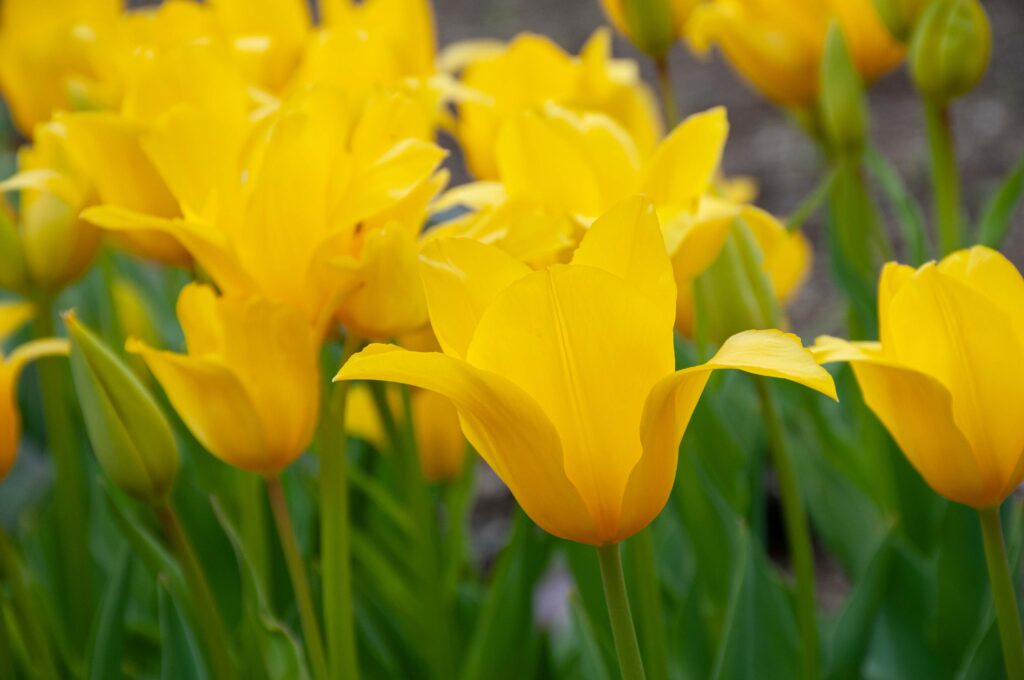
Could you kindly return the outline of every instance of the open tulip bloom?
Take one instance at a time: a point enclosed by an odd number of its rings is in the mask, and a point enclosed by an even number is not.
[[[642,199],[629,199],[595,221],[569,263],[534,271],[496,248],[461,239],[437,240],[424,251],[421,265],[431,322],[444,352],[414,352],[376,343],[349,359],[335,380],[388,380],[426,388],[450,398],[458,410],[466,437],[512,492],[526,513],[545,530],[562,538],[598,546],[612,546],[640,531],[658,515],[668,498],[675,476],[679,442],[712,370],[734,368],[761,375],[786,378],[835,397],[833,382],[794,336],[774,330],[748,331],[731,337],[708,363],[674,372],[673,333],[676,289],[665,243],[652,207]]]

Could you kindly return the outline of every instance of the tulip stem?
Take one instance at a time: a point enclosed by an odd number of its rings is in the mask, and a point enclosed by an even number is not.
[[[651,680],[666,680],[669,676],[667,665],[668,658],[660,584],[657,569],[656,553],[651,528],[647,527],[635,535],[626,547],[630,564],[633,569],[638,621],[643,642],[643,655]]]
[[[279,477],[271,477],[266,479],[266,488],[292,584],[308,653],[313,672],[313,677],[317,680],[328,680],[328,667],[316,611],[308,578],[297,541],[294,527]]]
[[[1024,643],[1022,639],[1021,623],[1014,586],[1004,541],[999,510],[999,506],[978,510],[984,542],[985,553],[992,592],[1000,634],[1005,667],[1008,680],[1024,680]]]
[[[667,129],[671,129],[679,119],[679,112],[676,101],[669,60],[667,55],[663,55],[654,59],[659,95]]]
[[[927,133],[931,159],[931,174],[934,210],[934,214],[938,227],[938,238],[942,256],[946,255],[962,246],[963,232],[960,186],[949,108],[926,101],[925,108]]]
[[[636,633],[631,613],[622,566],[619,543],[602,546],[597,548],[605,596],[612,628],[614,640],[623,680],[644,680],[645,674]]]
[[[755,379],[759,394],[774,467],[778,480],[787,539],[795,578],[798,627],[801,641],[803,678],[812,680],[818,677],[819,657],[819,646],[816,614],[815,571],[813,552],[807,517],[797,482],[792,456],[786,439],[781,415],[770,385],[767,379]]]
[[[73,423],[67,402],[67,375],[62,365],[53,359],[43,359],[38,364],[38,373],[42,395],[44,419],[48,446],[52,455],[55,472],[53,495],[56,506],[61,568],[65,601],[69,604],[67,630],[71,633],[76,651],[84,651],[92,621],[93,602],[92,560],[89,551],[89,518],[85,460],[76,443]],[[39,298],[35,334],[40,339],[54,336],[54,298],[46,296]]]
[[[351,580],[351,543],[349,511],[349,488],[345,418],[349,381],[338,381],[334,386],[322,425],[320,448],[320,497],[322,568],[322,592],[327,648],[332,679],[356,680],[359,676]],[[351,334],[346,337],[341,359],[342,365],[357,351],[361,342]]]
[[[24,645],[33,662],[38,663],[37,671],[42,678],[57,680],[61,677],[55,662],[57,658],[51,647],[47,633],[38,615],[41,608],[37,602],[33,601],[29,587],[25,580],[24,569],[18,556],[5,531],[0,527],[0,575],[9,588],[14,611],[21,614],[20,634]],[[7,621],[0,619],[0,627],[7,631]],[[1,677],[18,677],[14,673]],[[15,622],[18,617],[11,617]]]
[[[195,612],[196,622],[213,677],[229,679],[237,677],[230,653],[230,643],[222,617],[204,572],[189,538],[178,516],[170,502],[156,508],[156,512],[163,532],[181,566],[192,597]]]
[[[246,472],[239,472],[236,478],[242,541],[259,583],[269,592],[271,587],[269,575],[269,555],[267,540],[265,509],[262,491],[263,480],[260,476]]]

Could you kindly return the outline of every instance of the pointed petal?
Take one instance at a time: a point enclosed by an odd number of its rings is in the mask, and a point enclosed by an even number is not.
[[[952,500],[976,507],[987,507],[1002,500],[1003,484],[983,480],[968,442],[955,423],[950,392],[932,377],[904,366],[897,365],[885,357],[876,343],[851,343],[835,338],[824,337],[817,340],[814,353],[823,362],[843,361],[851,363],[866,402],[896,441],[906,457],[933,489]]]
[[[637,197],[623,201],[598,218],[584,236],[572,259],[573,264],[592,266],[604,270],[621,278],[632,284],[668,315],[674,314],[676,287],[664,240],[652,205],[645,199]]]
[[[779,301],[784,302],[791,297],[806,279],[810,269],[812,254],[811,244],[801,231],[791,232],[773,216],[765,211],[752,206],[743,206],[742,218],[757,242],[763,256],[762,267],[771,280],[775,294]]]
[[[34,307],[31,303],[18,301],[4,301],[0,303],[0,343],[13,333],[31,318],[34,312]]]
[[[1005,309],[1017,315],[1024,309],[1024,280],[1016,267],[1003,255],[997,251],[983,246],[976,246],[968,249],[958,251],[943,259],[938,266],[940,272],[955,279],[977,291]]]
[[[507,377],[535,400],[557,429],[564,453],[566,471],[585,501],[604,539],[609,541],[617,530],[623,491],[629,474],[641,454],[639,426],[645,398],[654,384],[673,369],[672,315],[621,278],[593,266],[561,265],[527,276],[498,295],[481,318],[466,358],[472,365]]]
[[[642,184],[643,191],[656,205],[692,208],[711,185],[719,166],[728,134],[728,123],[724,107],[718,107],[689,116],[677,126],[658,147],[646,167]]]
[[[441,346],[447,354],[464,358],[481,316],[497,294],[516,281],[531,273],[529,267],[496,248],[466,238],[436,239],[425,247],[420,257],[420,270],[432,326]]]
[[[411,352],[392,346],[379,344],[370,346],[350,359],[339,372],[335,380],[387,380],[411,385],[438,392],[451,400],[459,413],[466,436],[480,454],[509,488],[526,513],[545,530],[559,537],[586,543],[600,543],[595,526],[576,489],[566,476],[558,436],[551,423],[532,398],[505,378],[474,367],[462,360],[433,352]]]

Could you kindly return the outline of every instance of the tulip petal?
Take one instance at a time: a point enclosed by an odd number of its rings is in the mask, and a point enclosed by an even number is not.
[[[659,146],[646,166],[642,187],[643,192],[658,206],[665,205],[688,209],[694,207],[700,196],[708,190],[719,167],[728,134],[728,123],[724,107],[717,107],[707,111],[689,116],[677,126]]]
[[[516,281],[531,273],[530,268],[497,248],[462,238],[436,239],[425,247],[420,257],[420,270],[432,325],[439,343],[446,353],[458,357],[464,357],[481,316],[497,294]]]
[[[336,380],[386,380],[412,385],[437,392],[449,398],[458,410],[466,436],[483,458],[506,484],[526,513],[545,530],[559,537],[586,543],[601,543],[596,528],[575,487],[566,475],[559,438],[552,424],[530,396],[505,378],[470,365],[464,361],[435,352],[411,352],[394,346],[374,344],[352,357],[339,371]]]
[[[890,303],[889,322],[892,337],[886,339],[884,349],[898,363],[933,377],[946,387],[952,396],[955,421],[970,443],[986,486],[1003,486],[1016,475],[1024,448],[1024,419],[1020,414],[1020,404],[1024,403],[1024,364],[1018,360],[1024,344],[1018,310],[1008,310],[976,289],[943,272],[932,263],[918,270],[911,281],[905,283]]]
[[[755,238],[763,256],[762,267],[771,280],[775,294],[780,302],[784,302],[797,290],[807,277],[810,268],[812,253],[811,245],[802,232],[798,231],[791,232],[773,216],[765,211],[752,206],[743,206],[742,219]]]
[[[32,304],[27,302],[13,301],[0,302],[0,342],[4,341],[5,339],[28,321],[33,316],[34,308]]]
[[[231,465],[253,472],[268,474],[278,470],[265,445],[263,427],[252,401],[238,378],[220,361],[214,358],[182,356],[171,352],[155,350],[135,339],[129,339],[126,347],[129,352],[140,354],[163,388],[176,411],[199,442],[213,455]]]
[[[815,357],[822,363],[848,362],[852,365],[866,403],[885,426],[913,466],[937,492],[955,501],[976,507],[989,507],[1002,490],[1000,486],[990,486],[981,477],[969,444],[955,422],[951,395],[943,385],[929,375],[894,363],[885,357],[878,343],[853,343],[835,338],[824,337],[818,339],[814,348]]]
[[[10,356],[5,358],[0,351],[0,479],[4,478],[14,462],[21,430],[21,419],[17,404],[16,387],[22,368],[30,361],[48,356],[65,355],[69,354],[69,343],[63,339],[48,338],[29,342],[19,346]]]
[[[647,200],[638,197],[623,201],[596,220],[584,236],[572,259],[573,265],[585,265],[602,269],[631,283],[667,314],[674,314],[676,288],[664,240],[652,206]]]
[[[504,376],[534,398],[554,425],[561,440],[566,472],[578,489],[605,541],[616,535],[624,488],[629,474],[641,454],[639,426],[644,403],[652,386],[673,369],[672,314],[623,280],[601,269],[580,265],[557,265],[518,281],[497,296],[480,321],[466,357],[472,365]]]
[[[937,267],[940,272],[957,280],[989,298],[1009,312],[1017,316],[1024,310],[1024,279],[1014,265],[1003,255],[997,251],[983,246],[976,246],[969,249],[957,251],[943,259]]]

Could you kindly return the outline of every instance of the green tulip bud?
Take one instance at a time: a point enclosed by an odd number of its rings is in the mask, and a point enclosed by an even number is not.
[[[24,292],[27,284],[27,271],[21,241],[14,223],[4,206],[0,206],[0,289],[15,292]]]
[[[44,191],[37,194],[30,202],[23,199],[22,212],[22,240],[26,262],[33,285],[52,291],[58,290],[83,274],[92,263],[99,244],[99,231],[94,227],[78,219],[78,208],[56,194]]]
[[[837,23],[833,22],[829,29],[822,58],[820,75],[821,81],[819,107],[822,128],[833,149],[859,150],[864,145],[867,135],[867,110],[864,99],[864,86],[849,49]]]
[[[991,55],[991,31],[987,15],[979,0],[934,0],[921,17],[914,31],[910,46],[910,63],[912,76],[918,90],[935,105],[944,106],[951,100],[968,92],[974,88],[986,71]]]
[[[97,458],[108,477],[124,491],[138,500],[161,506],[167,499],[176,478],[179,466],[179,456],[172,429],[154,398],[128,366],[70,312],[64,316],[71,345],[70,361],[75,388],[84,416],[88,434]]]
[[[901,42],[907,42],[918,18],[931,0],[875,0],[876,8],[880,17],[892,36]]]
[[[602,0],[605,10],[611,21],[639,50],[655,58],[663,58],[677,37],[680,27],[689,12],[688,3],[674,3],[670,0]]]

